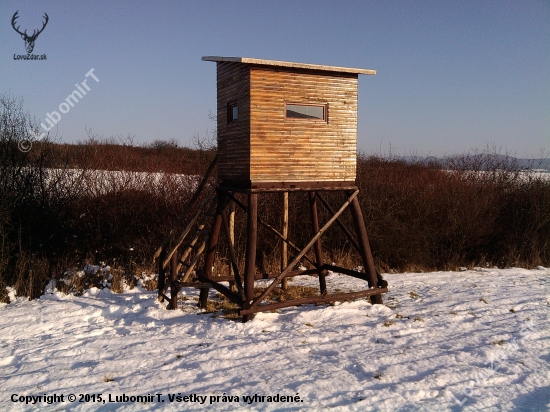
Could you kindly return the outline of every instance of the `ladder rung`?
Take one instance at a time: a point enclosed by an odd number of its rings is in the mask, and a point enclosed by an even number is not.
[[[210,284],[206,283],[188,282],[178,282],[178,287],[184,287],[203,288],[210,288],[211,286]]]
[[[189,243],[188,243],[184,244],[185,249],[186,248],[189,248],[196,251],[197,250],[199,249],[199,245],[193,245]]]

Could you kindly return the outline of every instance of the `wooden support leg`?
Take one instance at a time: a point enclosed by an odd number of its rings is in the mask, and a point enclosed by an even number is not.
[[[319,230],[302,250],[298,254],[293,260],[273,281],[250,305],[250,309],[256,309],[260,304],[263,301],[291,270],[310,249],[317,241],[352,202],[352,201],[357,195],[359,191],[357,190],[350,194],[347,200],[333,217],[326,222],[323,227]],[[245,308],[244,307],[243,314],[253,313]]]
[[[319,232],[319,223],[316,203],[316,199],[315,192],[308,192],[311,213],[313,236]],[[319,237],[314,244],[314,248],[316,259],[317,264],[319,268],[323,266],[323,260],[321,243],[321,239]],[[326,294],[326,279],[327,269],[321,269],[318,271],[320,287],[320,292],[322,296]]]
[[[360,248],[360,252],[365,270],[368,280],[369,287],[378,287],[378,283],[375,265],[371,252],[363,217],[361,209],[357,197],[355,197],[351,204],[351,210],[359,244]],[[374,304],[382,304],[382,297],[380,294],[371,296],[371,302]]]
[[[254,297],[254,277],[256,269],[257,230],[257,215],[258,195],[254,193],[248,194],[247,236],[246,253],[244,281],[244,289],[246,301],[244,304],[244,310],[249,308]],[[254,315],[250,314],[243,316],[243,323],[253,319]]]
[[[207,250],[206,248],[204,275],[208,278],[212,278],[212,268],[214,263],[217,244],[218,244],[220,230],[222,222],[222,215],[224,198],[219,192],[216,212],[207,243]],[[200,288],[199,307],[201,308],[206,308],[207,303],[209,288]]]
[[[167,308],[173,310],[177,308],[177,297],[180,289],[176,286],[177,278],[177,267],[178,265],[177,252],[173,252],[170,262],[170,286],[171,294],[170,301]]]
[[[198,307],[203,309],[206,308],[208,299],[209,289],[210,288],[200,288],[200,292],[199,297]]]
[[[287,267],[288,263],[288,245],[284,240],[287,240],[288,236],[288,199],[289,193],[284,191],[283,196],[283,207],[282,230],[282,235],[284,239],[281,239],[281,253],[280,268],[281,272]],[[288,278],[283,278],[281,283],[281,287],[284,291],[288,289]]]
[[[164,297],[163,297],[165,289],[165,270],[163,265],[164,259],[165,261],[167,251],[165,246],[161,251],[159,257],[158,276],[158,299],[159,303],[164,301]]]
[[[235,202],[231,201],[229,203],[229,212],[228,227],[229,232],[228,234],[229,242],[233,247],[235,240],[234,236],[235,216],[236,206]],[[231,291],[236,293],[237,289],[235,283],[236,282],[229,282]],[[232,277],[234,276],[232,263],[230,261],[229,265],[229,276]]]

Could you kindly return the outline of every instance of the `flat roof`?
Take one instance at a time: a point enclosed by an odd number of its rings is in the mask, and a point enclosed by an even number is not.
[[[284,67],[306,69],[328,71],[346,73],[350,73],[372,75],[376,75],[376,70],[356,68],[333,66],[310,64],[302,63],[271,60],[241,57],[204,56],[202,58],[203,61],[225,62],[235,62],[239,63],[263,65],[269,66]]]

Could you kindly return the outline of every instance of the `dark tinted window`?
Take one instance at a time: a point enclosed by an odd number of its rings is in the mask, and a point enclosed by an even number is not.
[[[238,107],[237,103],[229,103],[227,107],[227,119],[228,123],[230,123],[238,120]]]

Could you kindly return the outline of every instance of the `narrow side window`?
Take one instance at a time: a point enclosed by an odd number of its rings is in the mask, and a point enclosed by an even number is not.
[[[234,122],[238,120],[238,106],[236,102],[231,102],[233,103],[228,103],[227,110],[227,115],[228,123],[230,123]]]

